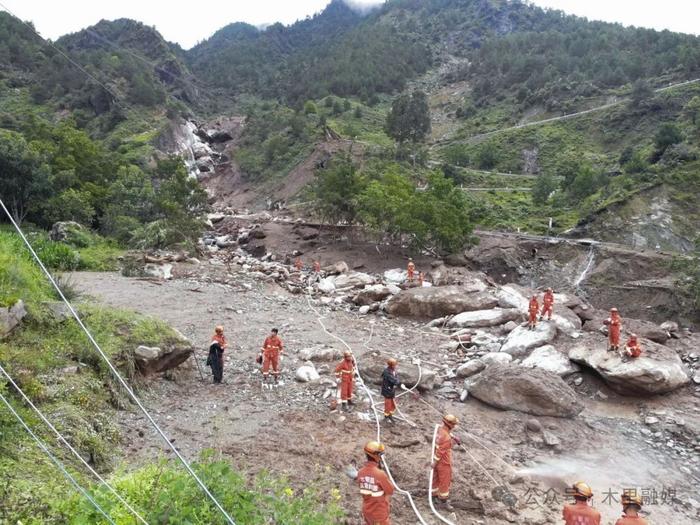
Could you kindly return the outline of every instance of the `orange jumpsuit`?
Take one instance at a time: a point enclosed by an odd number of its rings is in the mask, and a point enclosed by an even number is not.
[[[619,347],[620,341],[621,323],[621,319],[618,313],[613,313],[608,320],[609,342],[609,347],[616,349]]]
[[[539,304],[537,298],[533,296],[530,300],[528,308],[529,316],[528,325],[534,327],[537,321],[537,316],[539,309]]]
[[[546,315],[548,316],[548,320],[551,320],[553,308],[554,300],[554,296],[553,292],[545,291],[543,298],[543,305],[541,313],[542,319]]]
[[[563,518],[565,522],[565,525],[600,525],[601,516],[599,512],[589,505],[584,501],[577,501],[577,503],[565,505],[563,511]]]
[[[414,278],[415,269],[415,265],[413,262],[409,262],[407,266],[407,268],[408,280],[412,282]]]
[[[639,343],[637,338],[630,337],[627,342],[625,346],[625,353],[631,357],[636,358],[640,356],[642,351]]]
[[[394,488],[385,472],[381,470],[376,462],[372,461],[368,461],[365,465],[358,473],[357,480],[363,500],[362,513],[366,525],[390,525],[390,497],[394,492]]]
[[[266,338],[263,347],[263,376],[268,376],[270,368],[271,366],[273,376],[279,376],[279,358],[283,348],[282,340],[276,335],[271,335]]]
[[[227,342],[225,337],[223,334],[219,334],[215,333],[212,337],[212,343],[216,342],[216,344],[217,342],[223,351],[227,348]]]
[[[316,273],[320,273],[321,269],[321,267],[319,261],[314,261],[313,266],[313,271]]]
[[[444,425],[438,429],[433,459],[435,466],[433,472],[432,485],[433,495],[435,495],[441,500],[448,500],[452,477],[451,455],[452,447],[452,437],[448,428]]]
[[[624,515],[616,521],[615,525],[648,525],[648,521],[642,517],[636,516],[638,517],[624,516]]]
[[[301,271],[303,268],[303,263],[301,259],[299,258],[297,258],[294,265],[297,270]]]
[[[336,377],[340,380],[340,392],[341,402],[351,401],[353,396],[355,367],[352,358],[344,358],[342,362],[335,368]]]

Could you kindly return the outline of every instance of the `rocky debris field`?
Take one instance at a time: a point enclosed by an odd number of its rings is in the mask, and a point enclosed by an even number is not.
[[[415,391],[398,400],[404,421],[381,428],[396,482],[412,493],[428,522],[435,523],[427,504],[427,463],[433,427],[442,411],[454,412],[461,420],[466,451],[455,451],[456,478],[453,493],[455,523],[558,523],[565,485],[581,478],[589,480],[597,492],[596,504],[610,522],[620,513],[613,494],[632,487],[658,496],[647,508],[653,523],[695,523],[700,507],[694,486],[700,478],[700,393],[696,336],[672,322],[661,324],[625,319],[624,340],[628,325],[642,336],[643,356],[628,363],[605,351],[607,339],[602,322],[605,314],[573,294],[555,294],[555,315],[532,332],[523,327],[526,300],[533,291],[514,284],[497,284],[485,274],[443,264],[432,264],[423,287],[408,282],[400,266],[359,272],[355,262],[325,261],[320,276],[307,268],[300,272],[268,251],[259,257],[217,238],[204,238],[205,253],[196,259],[176,253],[130,259],[128,266],[140,279],[113,274],[76,274],[80,286],[100,300],[162,318],[195,342],[196,358],[151,379],[141,396],[183,453],[192,458],[205,448],[214,448],[251,475],[265,468],[284,474],[299,488],[311,478],[324,489],[339,488],[353,523],[358,523],[359,497],[342,470],[352,461],[361,461],[361,445],[376,434],[370,402],[379,403],[378,377],[388,356],[398,357],[403,382]],[[349,414],[331,411],[336,388],[332,370],[346,348],[323,327],[353,348],[362,375],[373,392],[372,401],[360,392],[360,404]],[[137,463],[167,452],[139,415],[122,412],[124,456]],[[255,356],[271,327],[278,327],[287,348],[280,387],[263,389]],[[214,325],[223,323],[232,344],[225,358],[224,385],[212,385],[203,360]],[[394,497],[395,523],[417,523],[405,497]],[[245,233],[253,240],[259,236],[254,227]]]

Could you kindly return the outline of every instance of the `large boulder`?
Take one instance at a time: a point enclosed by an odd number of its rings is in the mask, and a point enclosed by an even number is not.
[[[308,362],[298,368],[295,373],[295,379],[299,382],[315,382],[319,380],[320,376],[318,372],[311,362]]]
[[[500,350],[501,352],[505,352],[517,357],[522,357],[531,349],[543,346],[553,341],[557,334],[557,329],[554,323],[550,322],[541,322],[536,325],[535,330],[530,330],[525,326],[519,326],[508,335]]]
[[[637,334],[640,338],[645,338],[660,344],[664,344],[669,339],[670,333],[654,323],[640,320],[622,317],[622,343],[624,344],[626,336],[633,333]],[[595,332],[600,331],[604,325],[603,321],[609,317],[609,312],[602,310],[595,310],[594,316],[584,324],[584,331]]]
[[[416,288],[404,290],[390,299],[387,304],[387,312],[393,315],[398,315],[421,318],[435,318],[469,311],[484,310],[496,307],[498,300],[488,292],[479,292],[473,293],[459,286],[446,286],[444,287]]]
[[[49,234],[50,240],[58,242],[64,242],[77,247],[86,247],[89,243],[89,237],[86,232],[84,227],[79,223],[72,221],[61,221],[53,224]]]
[[[398,369],[398,373],[401,381],[407,388],[411,388],[418,383],[417,389],[421,391],[429,391],[434,388],[437,375],[435,371],[424,367],[415,365],[408,361],[403,361],[399,358]],[[382,357],[368,365],[359,368],[362,378],[369,384],[381,385],[382,382],[381,377],[383,371],[386,367],[386,362],[389,357]]]
[[[404,283],[407,279],[407,271],[398,268],[396,269],[392,269],[384,271],[384,278],[388,283],[399,284]]]
[[[502,325],[510,321],[521,320],[522,314],[518,309],[507,309],[495,308],[488,310],[482,310],[467,312],[463,312],[453,317],[448,321],[447,326],[455,328],[464,328],[473,327],[477,328]]]
[[[553,322],[560,332],[570,336],[575,336],[575,334],[579,333],[582,328],[582,322],[580,317],[572,310],[563,306],[558,307],[555,303],[551,322]]]
[[[459,366],[455,371],[456,377],[465,378],[470,377],[477,373],[481,372],[486,366],[486,363],[481,359],[473,359]]]
[[[508,410],[514,410],[538,416],[573,417],[577,415],[583,410],[583,406],[578,400],[574,391],[557,375],[538,368],[527,368],[511,364],[487,367],[480,373],[466,381],[467,388],[470,395],[489,405]]]
[[[486,367],[496,365],[505,365],[511,363],[513,359],[512,355],[502,352],[497,351],[495,352],[490,352],[484,355],[480,358]]]
[[[575,346],[569,350],[569,359],[584,364],[599,373],[608,384],[616,390],[623,394],[660,394],[669,392],[688,384],[690,380],[688,371],[677,354],[667,347],[648,340],[639,340],[642,347],[642,356],[624,362],[617,352],[608,352],[606,343],[601,341],[598,345],[583,343]]]
[[[579,367],[570,360],[567,354],[559,351],[552,345],[545,345],[532,351],[530,355],[522,361],[521,365],[530,368],[539,368],[561,376],[566,376],[579,371]]]
[[[0,338],[4,338],[6,336],[15,328],[20,324],[22,320],[27,314],[23,300],[19,300],[10,306],[0,308]]]
[[[324,293],[330,293],[334,292],[336,288],[333,277],[327,277],[320,280],[317,285],[318,290]]]
[[[181,336],[169,337],[157,347],[141,346],[137,347],[134,351],[134,356],[137,367],[141,374],[146,376],[167,371],[178,366],[189,358],[193,351],[192,343],[187,339]]]
[[[574,295],[554,294],[555,300],[552,317],[552,321],[560,331],[570,336],[575,334],[581,330],[582,326],[581,318],[570,308],[579,307],[583,305],[582,301]],[[533,294],[537,294],[541,304],[542,297],[542,293],[514,284],[509,284],[499,287],[495,293],[499,301],[499,306],[506,308],[515,308],[524,313],[528,311],[529,299]]]
[[[299,351],[299,358],[305,361],[333,361],[343,359],[343,351],[335,347],[325,348],[305,348]]]
[[[390,289],[386,286],[379,284],[367,286],[355,295],[353,302],[357,305],[370,305],[376,302],[380,302],[382,301],[392,294]]]
[[[324,267],[323,270],[326,274],[331,274],[335,275],[340,274],[347,273],[349,270],[347,263],[343,261],[339,261],[332,265]]]
[[[355,288],[373,284],[374,282],[374,278],[368,274],[360,272],[354,272],[350,273],[344,273],[335,278],[334,282],[336,289],[349,288]]]
[[[482,273],[473,272],[465,268],[460,268],[450,267],[443,265],[434,266],[427,274],[427,278],[436,286],[459,285],[470,292],[479,292],[487,290],[488,286],[486,281],[487,277]]]

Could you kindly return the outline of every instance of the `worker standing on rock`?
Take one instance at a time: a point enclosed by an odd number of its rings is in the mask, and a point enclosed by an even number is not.
[[[319,274],[320,274],[321,270],[321,266],[319,260],[318,262],[317,260],[313,262],[313,269],[314,273]]]
[[[588,504],[593,495],[592,491],[586,483],[579,481],[574,484],[571,491],[576,503],[565,505],[563,511],[563,519],[566,525],[600,525],[601,515],[598,511]]]
[[[207,361],[207,365],[211,367],[213,376],[213,381],[216,385],[222,383],[223,373],[223,354],[227,347],[227,343],[223,326],[216,326],[214,336],[213,334],[209,350],[209,355]]]
[[[409,283],[412,283],[414,279],[415,269],[415,265],[412,258],[409,258],[407,266],[407,274]]]
[[[608,351],[619,351],[620,337],[622,322],[617,308],[612,307],[610,311],[610,317],[604,321],[608,328],[609,346]]]
[[[394,487],[386,473],[381,468],[381,458],[385,451],[384,445],[375,441],[368,441],[364,448],[367,462],[357,474],[357,480],[363,500],[362,513],[365,525],[391,525],[390,516],[390,499],[394,491]]]
[[[344,353],[344,359],[335,367],[335,374],[339,381],[341,405],[341,410],[349,411],[349,405],[353,404],[354,377],[355,373],[355,364],[352,354],[348,349]]]
[[[631,334],[622,352],[621,351],[621,356],[623,359],[628,358],[638,358],[641,354],[642,350],[636,334]]]
[[[281,355],[283,352],[283,344],[278,335],[278,328],[273,328],[270,334],[265,340],[261,351],[263,359],[263,382],[267,383],[269,378],[270,368],[272,368],[272,375],[276,385],[278,382],[280,370],[279,364]]]
[[[297,271],[302,271],[303,267],[303,263],[300,257],[296,257],[298,258],[295,261],[294,267],[295,267]]]
[[[554,297],[552,288],[547,288],[544,294],[543,299],[543,303],[542,310],[540,316],[540,321],[542,321],[547,314],[547,320],[551,321],[553,311]]]
[[[432,496],[442,505],[444,509],[450,512],[454,510],[449,501],[449,495],[452,478],[452,450],[453,442],[460,445],[460,441],[457,436],[453,436],[451,432],[457,425],[459,421],[457,417],[451,414],[447,414],[442,418],[443,426],[438,429],[436,441],[431,465],[432,473]]]
[[[528,329],[533,331],[536,327],[537,321],[537,317],[539,310],[539,303],[536,295],[533,295],[529,301],[528,310]]]
[[[617,520],[615,525],[648,525],[648,521],[638,515],[641,510],[642,504],[642,498],[636,494],[634,495],[623,494],[621,500],[623,508],[623,516]]]
[[[393,415],[396,410],[395,395],[395,389],[400,383],[400,381],[397,370],[397,359],[391,358],[387,361],[387,365],[382,374],[382,384],[381,393],[384,398],[384,414],[385,420],[391,423],[395,423]]]

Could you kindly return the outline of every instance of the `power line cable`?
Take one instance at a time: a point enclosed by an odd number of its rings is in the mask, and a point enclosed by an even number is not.
[[[109,369],[163,440],[173,452],[182,464],[230,525],[235,525],[235,522],[195,472],[187,461],[168,438],[132,390],[89,331],[76,311],[66,297],[31,245],[20,227],[10,213],[4,202],[0,199],[0,206],[3,210],[35,260],[73,316],[76,321]]]
[[[110,524],[116,525],[112,519],[105,511],[65,468],[62,464],[50,451],[46,445],[31,429],[24,420],[14,409],[4,395],[0,391],[0,399],[12,414],[30,435],[42,450],[51,460],[62,473],[87,500],[94,506],[97,511],[101,513]]]
[[[94,470],[92,466],[87,463],[81,455],[64,437],[51,423],[26,395],[16,383],[5,369],[0,364],[0,371],[21,396],[27,405],[29,405],[40,418],[52,431],[56,435],[57,439],[65,445],[70,451],[99,481],[102,484],[144,525],[148,525],[145,519],[124,499],[119,495],[113,487]]]

